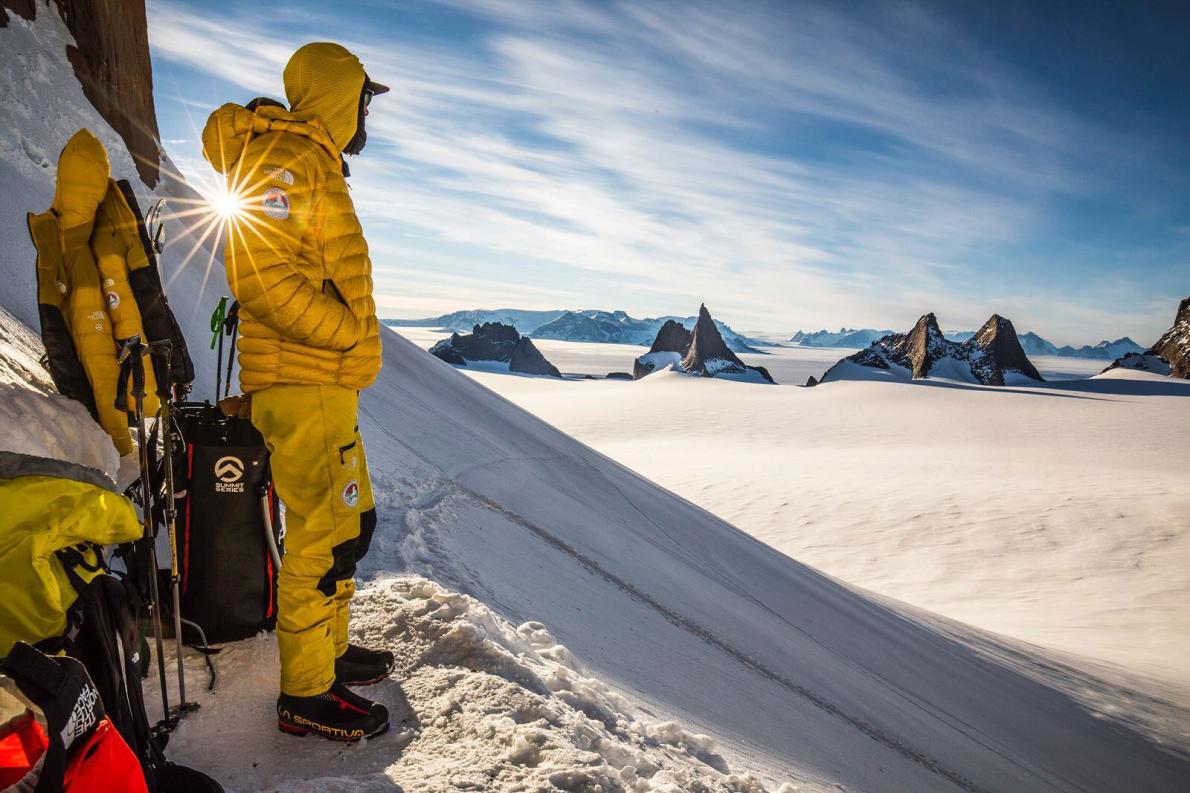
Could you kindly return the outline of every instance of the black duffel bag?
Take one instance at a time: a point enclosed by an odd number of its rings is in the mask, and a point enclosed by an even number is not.
[[[225,416],[218,406],[207,403],[184,403],[172,411],[182,439],[175,468],[177,500],[177,533],[182,617],[202,628],[207,644],[240,640],[276,626],[278,570],[272,555],[283,547],[283,529],[263,438],[248,419]]]

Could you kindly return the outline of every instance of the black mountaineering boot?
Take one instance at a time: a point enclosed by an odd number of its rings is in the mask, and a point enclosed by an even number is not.
[[[395,665],[394,655],[386,650],[374,650],[350,643],[345,651],[335,662],[334,668],[337,681],[345,685],[369,685],[380,681],[391,673]]]
[[[312,732],[334,740],[352,742],[379,735],[389,728],[389,714],[384,706],[359,696],[337,681],[329,690],[321,694],[307,697],[296,697],[282,693],[277,700],[278,726],[282,732],[301,736]]]

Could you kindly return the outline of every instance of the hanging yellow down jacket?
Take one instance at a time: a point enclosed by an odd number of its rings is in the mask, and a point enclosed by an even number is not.
[[[137,335],[145,339],[141,316],[129,285],[129,270],[147,266],[145,251],[139,241],[136,219],[117,185],[110,178],[110,166],[106,150],[94,135],[84,128],[69,140],[59,158],[55,196],[50,211],[28,217],[30,232],[37,250],[38,294],[44,332],[48,320],[64,323],[86,376],[87,387],[55,381],[64,394],[81,399],[93,412],[122,456],[132,450],[127,413],[116,406],[118,341]],[[146,415],[157,412],[156,383],[146,358]],[[46,347],[50,357],[70,354]],[[130,396],[125,398],[128,411],[135,407]],[[85,391],[89,391],[93,401],[83,398]]]
[[[141,536],[143,531],[131,502],[117,494],[115,484],[99,471],[81,465],[0,450],[0,657],[6,656],[16,641],[33,643],[62,634],[66,627],[66,613],[77,596],[57,552],[86,543],[104,545],[128,542]],[[79,548],[82,561],[94,568],[99,560],[93,548]],[[96,573],[76,566],[75,573],[88,582]]]
[[[242,213],[229,227],[224,259],[230,286],[241,305],[239,351],[241,389],[256,392],[277,383],[331,385],[362,389],[372,384],[380,366],[381,344],[372,291],[372,274],[368,250],[341,168],[341,152],[355,133],[365,72],[357,58],[336,44],[310,44],[298,51],[285,70],[284,79],[291,110],[265,105],[254,111],[229,103],[212,113],[203,132],[204,155],[216,170],[227,177],[228,189],[241,200]],[[322,68],[308,68],[310,58],[317,58]]]

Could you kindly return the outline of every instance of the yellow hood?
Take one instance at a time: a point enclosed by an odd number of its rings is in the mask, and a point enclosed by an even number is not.
[[[251,111],[237,104],[228,103],[215,110],[209,117],[202,134],[204,156],[220,174],[230,174],[236,165],[249,141],[255,136],[272,131],[284,131],[306,137],[324,148],[333,159],[338,159],[341,151],[335,144],[322,122],[316,119],[303,120],[282,108],[265,105]]]
[[[357,57],[340,45],[326,42],[305,44],[294,53],[284,70],[283,80],[291,111],[297,118],[308,121],[319,120],[329,133],[338,153],[344,149],[355,134],[358,122],[359,105],[365,79],[364,68]]]
[[[58,216],[64,237],[76,237],[84,241],[89,237],[97,209],[107,193],[110,174],[110,165],[107,152],[98,139],[88,129],[80,129],[67,143],[59,156],[56,186],[52,207]]]

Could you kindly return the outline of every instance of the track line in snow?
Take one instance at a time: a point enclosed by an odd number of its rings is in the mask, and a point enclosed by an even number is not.
[[[813,691],[792,681],[752,658],[715,634],[664,605],[642,590],[602,567],[599,563],[543,528],[490,498],[455,482],[460,492],[532,533],[553,547],[571,557],[585,569],[603,578],[635,599],[646,604],[665,617],[667,621],[727,654],[746,667],[806,700],[819,709],[845,722],[870,738],[909,760],[946,779],[968,793],[991,793],[975,782],[924,753],[910,747],[862,719],[847,712]]]
[[[602,567],[599,563],[540,526],[492,499],[461,484],[438,465],[411,447],[381,422],[374,422],[374,426],[391,440],[441,475],[446,486],[503,516],[513,523],[529,531],[553,547],[576,560],[583,568],[609,582],[635,599],[648,605],[674,625],[727,654],[746,667],[806,700],[819,709],[845,722],[874,741],[883,745],[909,760],[946,779],[968,793],[992,793],[960,773],[947,767],[928,755],[905,744],[862,719],[847,712],[808,688],[792,681],[757,661],[708,630],[664,605],[642,590]],[[431,406],[426,408],[437,413]]]

